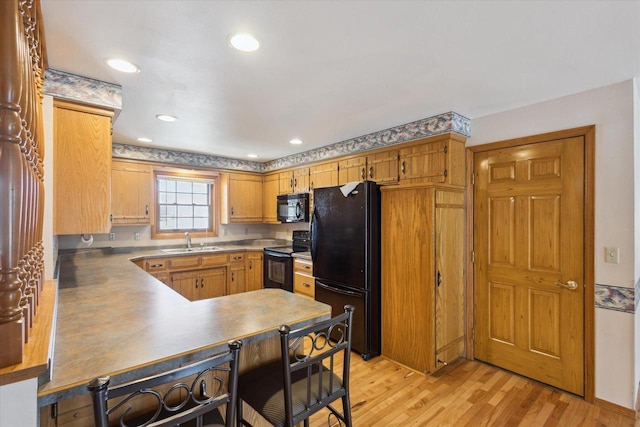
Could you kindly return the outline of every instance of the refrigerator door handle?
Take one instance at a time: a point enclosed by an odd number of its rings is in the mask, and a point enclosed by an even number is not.
[[[311,218],[310,227],[310,233],[311,245],[310,249],[312,260],[316,257],[318,241],[317,234],[317,219],[316,210],[314,206]]]
[[[354,296],[358,296],[362,295],[361,293],[350,291],[345,290],[325,285],[321,283],[316,281],[316,285],[321,287],[332,292],[339,293],[345,295]]]

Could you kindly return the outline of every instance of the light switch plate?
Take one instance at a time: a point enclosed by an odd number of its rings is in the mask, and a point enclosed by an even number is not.
[[[115,233],[111,232],[110,234],[109,232],[109,240],[111,241],[115,240]]]
[[[605,247],[605,263],[610,263],[619,264],[619,248],[615,247]]]
[[[139,232],[135,232],[134,237],[135,240],[140,240],[140,234]]]

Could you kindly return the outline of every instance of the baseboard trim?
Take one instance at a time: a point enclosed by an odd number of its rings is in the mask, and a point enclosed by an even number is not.
[[[633,419],[636,419],[636,412],[632,409],[627,408],[613,403],[608,401],[596,398],[594,402],[596,406],[609,410],[613,411]]]

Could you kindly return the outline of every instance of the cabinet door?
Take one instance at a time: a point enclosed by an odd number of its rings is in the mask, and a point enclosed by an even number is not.
[[[76,234],[107,234],[111,228],[110,218],[111,210],[111,122],[112,112],[96,108],[86,107],[55,100],[54,107],[54,230],[55,235]]]
[[[398,158],[399,154],[398,149],[386,151],[367,156],[367,179],[374,181],[379,184],[393,184],[399,182],[399,162]]]
[[[277,220],[277,197],[279,193],[279,174],[271,174],[265,176],[263,180],[263,207],[262,211],[263,215],[263,222],[268,223],[280,223]]]
[[[231,173],[221,175],[223,201],[222,218],[221,223],[225,224],[234,223],[249,223],[262,221],[262,177],[258,175],[242,174]]]
[[[196,272],[192,271],[186,271],[188,272],[171,273],[171,287],[178,292],[183,296],[191,301],[199,299],[199,293],[198,288],[199,282],[196,281]]]
[[[309,167],[309,176],[310,182],[309,186],[310,190],[317,188],[331,187],[338,185],[338,162],[331,162]]]
[[[349,182],[362,181],[366,178],[366,167],[367,157],[365,156],[355,157],[339,161],[339,181],[338,185],[343,185]]]
[[[465,310],[464,293],[464,196],[463,192],[445,191],[436,191],[435,220],[435,267],[436,271],[435,280],[435,334],[436,368],[443,367],[465,353],[465,335],[464,314]]]
[[[387,357],[418,371],[425,373],[433,371],[435,367],[434,322],[434,277],[433,244],[434,238],[433,215],[434,193],[433,188],[399,188],[395,186],[383,187],[382,196],[381,232],[382,266],[381,304],[382,310],[382,354]]]
[[[293,193],[309,192],[309,167],[299,168],[293,171]]]
[[[112,161],[112,212],[114,224],[147,224],[150,222],[151,196],[152,189],[151,176],[151,167],[144,165],[138,165],[126,162]]]
[[[201,270],[197,272],[197,281],[196,285],[198,290],[198,299],[204,299],[224,296],[226,287],[226,267],[219,267],[215,268],[212,268]]]
[[[244,263],[232,263],[229,267],[229,278],[228,295],[245,292],[246,288],[245,265]]]
[[[293,177],[293,171],[287,171],[285,172],[280,172],[278,176],[279,176],[279,194],[290,194],[294,192]]]
[[[263,288],[263,252],[262,251],[258,252],[249,252],[247,255],[246,280],[246,291],[258,290]]]

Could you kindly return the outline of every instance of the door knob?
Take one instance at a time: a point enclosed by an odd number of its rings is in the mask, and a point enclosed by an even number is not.
[[[560,281],[556,281],[555,284],[556,286],[560,286],[570,290],[576,290],[578,287],[578,283],[572,280],[570,280],[566,282],[568,283],[564,283]]]

